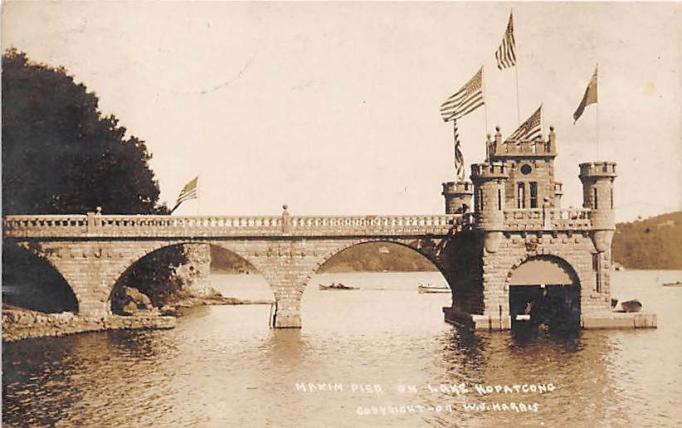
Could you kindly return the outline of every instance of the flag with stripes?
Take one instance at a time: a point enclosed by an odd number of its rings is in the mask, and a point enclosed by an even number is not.
[[[596,68],[589,83],[586,89],[583,97],[577,109],[573,115],[574,120],[574,124],[575,124],[584,111],[585,107],[591,104],[598,102],[598,69]]]
[[[510,136],[505,141],[512,141],[516,142],[521,141],[529,141],[539,139],[541,138],[542,105],[542,103],[537,110]]]
[[[502,70],[502,69],[511,67],[516,65],[516,50],[513,29],[513,19],[511,11],[510,14],[508,24],[501,44],[495,54],[498,69]]]
[[[463,155],[461,149],[461,144],[459,138],[456,120],[453,120],[454,136],[454,156],[455,164],[456,176],[459,182],[465,182],[464,161]]]
[[[198,176],[188,182],[182,189],[180,193],[176,202],[176,206],[180,205],[184,201],[198,198]]]
[[[440,107],[441,116],[445,122],[452,120],[456,120],[473,111],[484,104],[482,87],[483,75],[483,67],[481,67],[477,73],[458,91],[447,99]]]

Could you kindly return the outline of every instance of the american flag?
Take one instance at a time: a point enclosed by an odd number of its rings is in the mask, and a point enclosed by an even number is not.
[[[542,105],[542,103],[537,110],[510,136],[505,141],[529,141],[541,138]]]
[[[501,44],[495,54],[497,62],[497,67],[501,70],[516,65],[516,50],[513,29],[513,19],[511,11],[510,13],[508,24]]]
[[[182,189],[180,193],[176,202],[176,206],[180,205],[184,201],[198,198],[198,176],[197,176],[186,184]]]
[[[458,119],[473,111],[484,104],[482,86],[483,74],[483,67],[481,67],[477,73],[459,90],[445,101],[440,107],[441,116],[445,122]]]

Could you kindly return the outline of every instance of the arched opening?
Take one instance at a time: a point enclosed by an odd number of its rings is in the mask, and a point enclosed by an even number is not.
[[[45,259],[37,256],[31,252],[5,240],[3,244],[2,264],[2,298],[3,304],[6,308],[17,307],[47,313],[78,312],[78,302],[70,286],[61,274]]]
[[[274,300],[272,290],[264,278],[251,263],[228,249],[215,245],[204,243],[182,243],[156,249],[133,263],[120,277],[111,293],[111,309],[113,313],[121,315],[134,315],[142,311],[154,311],[160,308],[164,314],[177,314],[176,309],[208,305],[239,305],[239,311],[248,312],[245,308],[253,309],[258,304],[256,310],[267,328],[270,305]],[[231,318],[236,322],[243,322],[244,315]],[[224,325],[228,320],[219,321]]]
[[[428,331],[444,327],[442,308],[452,304],[452,293],[445,278],[434,263],[414,248],[403,244],[383,241],[376,241],[351,245],[328,258],[316,271],[309,281],[302,300],[302,324],[306,330],[317,329],[333,332],[366,332],[373,329],[388,330],[417,331],[421,329]]]
[[[562,331],[579,329],[580,325],[581,304],[580,299],[580,283],[577,275],[571,265],[561,258],[550,256],[538,256],[529,258],[511,272],[509,280],[509,308],[513,328],[518,328],[546,326],[551,330],[558,330]]]

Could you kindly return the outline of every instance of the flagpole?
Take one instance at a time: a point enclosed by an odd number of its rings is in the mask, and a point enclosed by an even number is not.
[[[453,152],[455,164],[455,182],[456,184],[459,180],[459,174],[457,162],[457,142],[458,138],[457,133],[457,128],[456,119],[452,119],[453,127]]]
[[[486,97],[485,94],[486,93],[485,88],[485,80],[483,75],[483,71],[482,71],[481,84],[481,89],[482,95],[484,102],[483,107],[484,105],[484,135],[487,134],[488,124],[488,118],[487,105],[485,102]],[[484,66],[482,66],[482,70],[483,70],[484,70]]]
[[[599,98],[597,98],[597,106],[595,116],[596,116],[595,120],[595,124],[597,137],[597,160],[599,160]],[[595,72],[597,76],[597,91],[599,91],[599,63],[597,63],[597,68],[596,66]],[[596,96],[599,97],[599,95]]]
[[[200,202],[199,185],[197,180],[197,187],[196,191],[197,197],[197,216],[201,215],[200,214]],[[198,180],[198,175],[197,178]]]
[[[517,113],[517,117],[518,127],[521,124],[520,119],[520,109],[519,92],[518,73],[519,61],[519,57],[520,57],[518,48],[516,42],[515,35],[514,40],[515,60],[514,69],[516,88]],[[510,11],[510,16],[514,15],[513,14],[513,7]]]
[[[518,73],[518,61],[517,59],[517,63],[514,67],[514,71],[516,83],[516,91],[517,111],[517,119],[518,125],[519,127],[521,123],[520,120],[520,109],[519,94]]]

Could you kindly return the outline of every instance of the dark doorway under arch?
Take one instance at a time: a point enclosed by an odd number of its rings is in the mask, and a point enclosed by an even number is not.
[[[580,282],[573,268],[565,260],[552,256],[538,256],[527,259],[512,272],[509,282],[509,306],[512,323],[512,328],[535,328],[542,325],[546,326],[552,331],[572,331],[580,328],[581,305]]]
[[[78,302],[72,289],[60,273],[46,260],[35,255],[30,251],[17,246],[12,243],[5,241],[3,245],[2,264],[2,300],[4,304],[47,313],[78,312]]]

